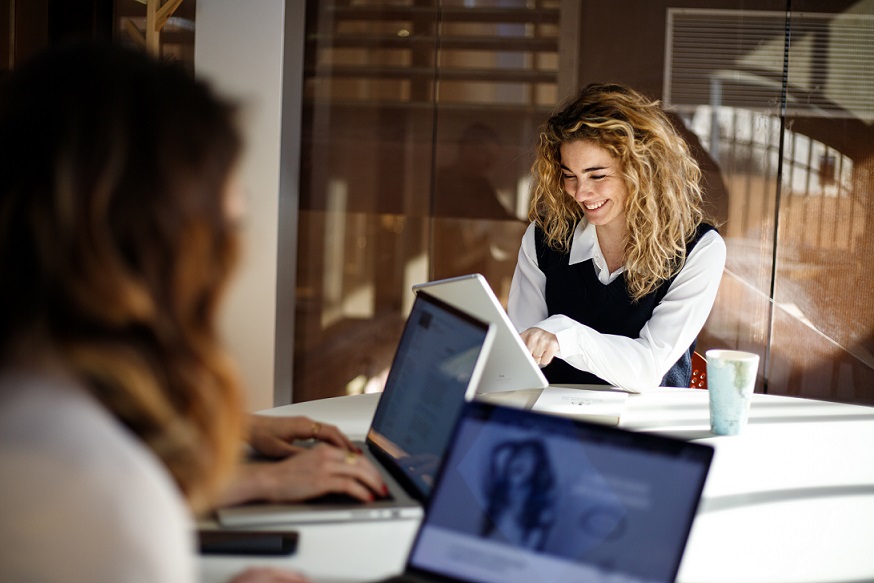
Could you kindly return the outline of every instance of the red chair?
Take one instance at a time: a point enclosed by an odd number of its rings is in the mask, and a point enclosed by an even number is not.
[[[692,372],[690,384],[690,388],[702,389],[706,390],[708,388],[706,374],[707,370],[706,365],[706,358],[697,352],[693,352],[691,360]]]

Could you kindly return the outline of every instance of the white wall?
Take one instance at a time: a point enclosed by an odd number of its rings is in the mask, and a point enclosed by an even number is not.
[[[225,304],[221,325],[226,342],[237,361],[248,390],[248,406],[251,411],[274,406],[277,296],[277,252],[279,207],[284,15],[284,0],[198,0],[196,16],[195,67],[197,75],[210,81],[218,91],[241,102],[244,106],[242,124],[246,141],[246,150],[241,169],[241,177],[248,194],[242,261]]]

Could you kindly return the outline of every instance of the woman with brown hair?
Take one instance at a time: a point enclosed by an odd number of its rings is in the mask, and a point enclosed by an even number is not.
[[[690,361],[696,339],[713,305],[725,263],[725,243],[707,219],[702,204],[701,173],[685,142],[674,129],[658,102],[622,85],[590,84],[543,126],[532,172],[534,178],[529,216],[531,223],[524,236],[510,292],[508,313],[550,383],[609,384],[636,392],[659,386],[689,386],[691,370]]]
[[[237,258],[241,195],[233,174],[242,148],[232,108],[181,68],[120,48],[82,46],[46,53],[13,73],[5,82],[0,101],[0,339],[0,579],[54,581],[195,581],[192,516],[225,497],[238,460],[243,426],[241,387],[216,330],[218,304]],[[312,475],[298,476],[312,495],[343,487],[325,485],[335,473],[378,490],[382,483],[364,462],[350,464],[344,441],[332,427],[321,435],[341,447],[325,445],[316,454],[301,454],[296,461],[318,458]],[[263,431],[295,433],[288,428],[252,423]],[[274,580],[300,581],[298,575],[286,574]]]

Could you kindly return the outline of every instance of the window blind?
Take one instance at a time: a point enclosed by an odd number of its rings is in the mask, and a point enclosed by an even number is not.
[[[843,13],[838,14],[736,10],[668,9],[665,53],[665,103],[682,109],[703,104],[779,112],[784,75],[784,61],[787,66],[786,107],[789,116],[857,118],[871,124],[874,119],[874,15]]]

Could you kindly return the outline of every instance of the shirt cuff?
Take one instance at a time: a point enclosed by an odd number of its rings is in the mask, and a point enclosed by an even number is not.
[[[575,344],[575,330],[580,324],[572,319],[564,315],[556,315],[548,318],[535,325],[535,326],[555,335],[559,345],[559,352],[554,356],[564,359],[577,353],[579,351],[574,349]]]

